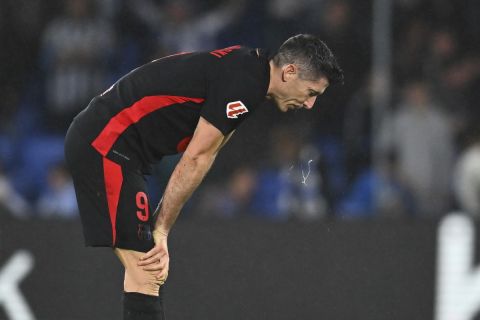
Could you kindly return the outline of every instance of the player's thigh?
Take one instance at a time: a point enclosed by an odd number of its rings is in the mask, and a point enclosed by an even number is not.
[[[137,264],[140,259],[140,258],[146,253],[133,250],[118,248],[114,248],[114,252],[115,254],[121,262],[125,269],[140,269]]]
[[[141,173],[138,172],[123,170],[123,179],[121,191],[119,199],[116,222],[117,236],[117,241],[115,247],[123,249],[127,249],[140,252],[146,252],[152,248],[154,244],[152,235],[154,220],[152,207],[149,200],[146,179]]]

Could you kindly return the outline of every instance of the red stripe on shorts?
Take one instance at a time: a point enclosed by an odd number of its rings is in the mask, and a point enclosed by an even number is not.
[[[122,169],[120,165],[112,161],[105,157],[103,157],[104,178],[109,212],[112,229],[112,246],[115,246],[116,240],[116,223],[117,211],[123,179]]]
[[[134,103],[133,105],[124,109],[112,118],[93,142],[92,145],[98,152],[104,156],[106,156],[121,134],[131,125],[137,122],[147,115],[162,108],[170,106],[174,104],[179,104],[187,102],[201,103],[206,99],[200,98],[193,98],[177,96],[147,96]]]

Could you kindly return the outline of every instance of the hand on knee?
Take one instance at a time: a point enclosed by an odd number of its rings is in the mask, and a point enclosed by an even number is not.
[[[140,258],[145,253],[121,249],[115,249],[115,251],[125,268],[125,275],[124,288],[125,292],[135,292],[157,296],[159,295],[160,286],[165,282],[168,270],[168,265],[166,266],[160,261],[151,263],[146,266],[139,265]]]
[[[155,246],[151,250],[141,256],[137,266],[143,267],[144,270],[149,271],[154,273],[156,278],[163,284],[166,280],[168,276],[169,266],[169,257],[167,241],[167,236],[158,231],[155,231],[154,230]],[[155,232],[157,232],[156,236]]]

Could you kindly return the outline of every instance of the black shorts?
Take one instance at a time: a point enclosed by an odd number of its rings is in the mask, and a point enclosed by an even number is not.
[[[146,180],[143,174],[139,171],[128,170],[108,158],[104,157],[93,148],[76,128],[75,123],[70,126],[65,139],[65,156],[74,184],[86,245],[91,246],[115,247],[137,251],[146,252],[152,248],[154,244],[151,232],[154,224],[153,212],[148,200]]]

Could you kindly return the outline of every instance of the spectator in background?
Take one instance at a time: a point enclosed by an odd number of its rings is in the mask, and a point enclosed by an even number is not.
[[[399,31],[394,40],[393,57],[392,63],[394,64],[396,81],[398,83],[404,83],[405,80],[412,76],[417,77],[421,76],[422,72],[422,68],[420,67],[427,57],[430,32],[430,29],[428,23],[425,19],[415,16],[411,16],[406,20],[405,24],[398,28]]]
[[[453,30],[445,26],[432,30],[431,34],[427,43],[429,46],[427,50],[428,54],[428,58],[426,60],[424,65],[425,69],[425,74],[432,79],[436,79],[447,65],[453,62],[458,56],[458,38]]]
[[[198,2],[190,0],[168,0],[158,12],[161,19],[161,25],[158,43],[160,54],[170,54],[180,52],[185,52],[206,50],[210,50],[217,47],[217,38],[221,30],[234,22],[242,11],[245,0],[226,1],[218,6],[209,8],[205,11],[198,10]]]
[[[52,20],[47,26],[42,37],[42,61],[46,90],[45,118],[48,128],[64,131],[72,119],[101,88],[105,88],[108,72],[108,59],[114,48],[114,32],[107,22],[96,17],[93,0],[67,0],[65,4],[65,13]]]
[[[458,204],[462,210],[476,218],[480,218],[480,131],[476,122],[470,137],[471,143],[461,154],[455,165],[454,176],[454,191]]]
[[[381,217],[384,218],[404,218],[415,212],[412,193],[408,189],[401,177],[397,168],[398,163],[394,153],[385,156],[378,168],[370,167],[363,170],[357,177],[353,183],[351,189],[340,204],[336,211],[338,216],[343,219],[360,219]]]
[[[320,157],[314,150],[302,143],[301,131],[290,126],[279,126],[271,130],[269,142],[271,149],[270,154],[271,158],[269,163],[259,170],[253,202],[253,214],[273,220],[283,221],[293,218],[297,218],[301,220],[315,220],[327,214],[326,202],[321,193],[321,180],[318,168]]]
[[[248,167],[244,166],[235,169],[227,181],[226,185],[212,184],[204,189],[198,199],[195,205],[199,215],[207,217],[232,218],[237,218],[252,213],[252,200],[256,187],[256,174],[254,170]]]
[[[450,119],[442,113],[437,105],[433,104],[427,84],[419,80],[413,80],[404,87],[402,100],[397,110],[390,119],[385,120],[380,131],[379,141],[381,150],[386,154],[393,152],[398,155],[398,166],[399,174],[413,193],[416,206],[419,215],[432,217],[444,214],[449,208],[451,173],[454,148]]]
[[[9,179],[4,173],[0,163],[0,215],[6,214],[13,216],[17,218],[25,218],[31,216],[32,209],[28,203],[13,187]]]
[[[67,218],[76,218],[78,215],[78,211],[75,193],[72,180],[64,164],[58,164],[50,168],[47,179],[47,189],[40,195],[36,205],[36,209],[39,215],[44,218],[54,217]]]

